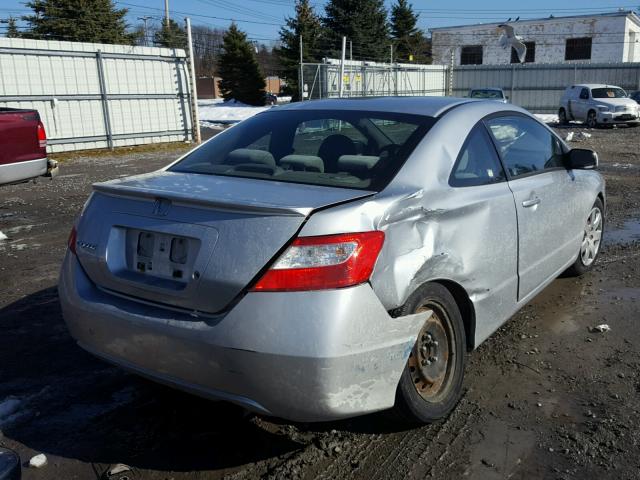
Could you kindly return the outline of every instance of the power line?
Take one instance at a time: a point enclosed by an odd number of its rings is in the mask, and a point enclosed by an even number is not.
[[[187,12],[183,11],[173,10],[174,13],[176,13],[189,16],[214,19],[242,23],[248,23],[264,25],[278,26],[282,26],[282,24],[269,22],[264,22],[251,20],[232,18],[228,18],[209,15],[198,14],[193,12]],[[141,5],[118,1],[117,3],[121,5],[129,6],[153,10],[163,10],[153,7],[149,7]]]

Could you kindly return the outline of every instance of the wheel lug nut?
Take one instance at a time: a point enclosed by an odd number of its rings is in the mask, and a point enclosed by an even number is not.
[[[432,356],[434,357],[429,357],[429,360],[428,358],[429,363],[434,362],[436,362],[438,360],[437,356]]]

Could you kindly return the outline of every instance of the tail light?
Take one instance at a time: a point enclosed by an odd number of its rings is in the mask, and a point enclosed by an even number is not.
[[[46,148],[47,142],[46,132],[43,124],[40,120],[38,123],[37,129],[37,133],[39,144],[39,148],[44,149],[42,148]]]
[[[253,287],[252,291],[292,291],[329,289],[352,286],[365,282],[369,279],[384,242],[384,233],[380,231],[367,232],[297,238]]]
[[[68,239],[68,248],[74,255],[76,254],[77,232],[76,228],[77,227],[73,226]]]

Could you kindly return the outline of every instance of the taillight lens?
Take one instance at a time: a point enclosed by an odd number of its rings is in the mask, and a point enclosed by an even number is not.
[[[384,241],[384,233],[380,231],[365,232],[311,237],[298,237],[291,245],[276,261],[251,290],[256,291],[294,291],[330,289],[357,285],[369,279]]]
[[[37,127],[37,132],[39,144],[39,148],[46,148],[47,142],[46,132],[43,124],[40,120]]]
[[[76,254],[77,232],[76,228],[77,227],[73,226],[68,239],[68,248],[74,255]]]

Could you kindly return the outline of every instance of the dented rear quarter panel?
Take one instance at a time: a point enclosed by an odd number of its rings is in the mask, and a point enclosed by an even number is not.
[[[465,290],[473,306],[471,331],[474,347],[483,341],[510,317],[522,304],[518,302],[518,229],[514,198],[508,182],[472,187],[449,187],[450,173],[463,144],[474,125],[484,116],[500,111],[528,112],[518,107],[492,102],[470,102],[455,108],[441,117],[425,137],[387,188],[375,196],[319,212],[311,216],[301,231],[301,235],[315,235],[375,229],[385,231],[385,243],[370,281],[376,294],[388,311],[401,306],[420,285],[430,281],[447,281],[456,283]],[[599,191],[604,191],[601,176],[595,172],[579,171],[574,175],[585,187],[580,198],[567,198],[567,202],[576,202],[575,212],[589,210]]]

